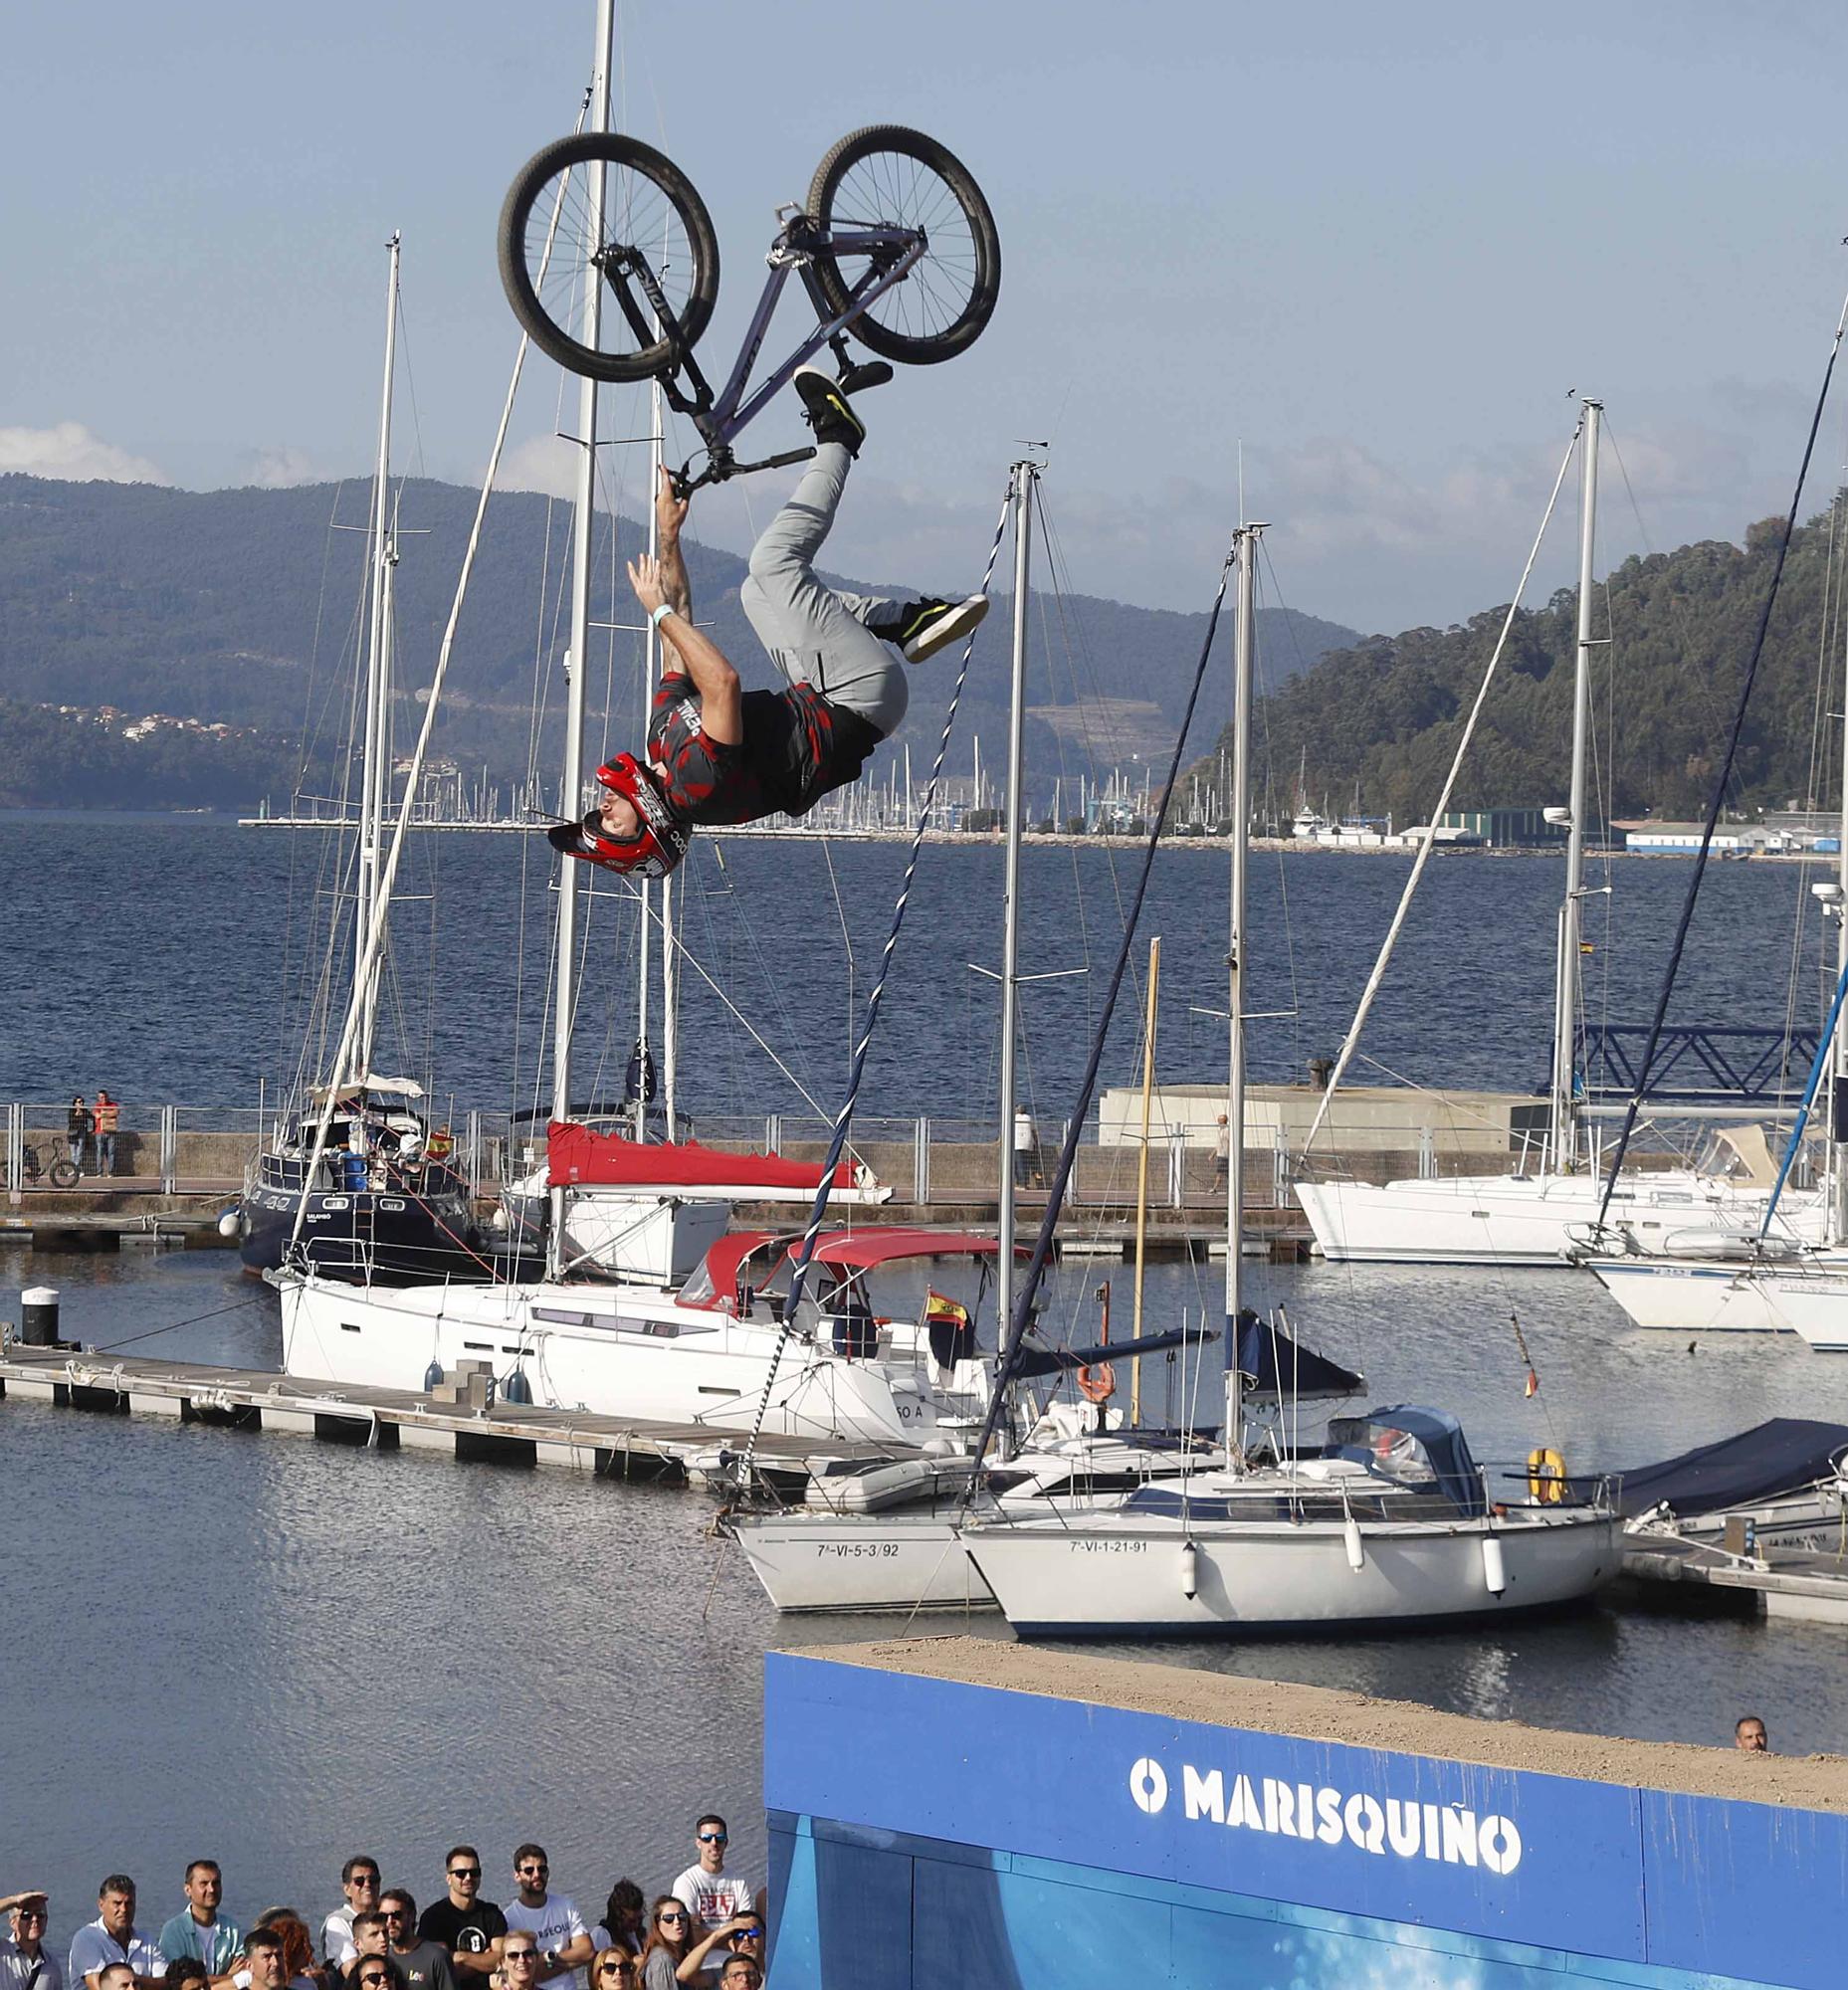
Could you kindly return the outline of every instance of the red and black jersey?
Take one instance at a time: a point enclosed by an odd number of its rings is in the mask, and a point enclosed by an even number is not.
[[[661,680],[648,731],[648,755],[665,770],[663,785],[670,808],[690,822],[707,825],[741,824],[774,813],[804,815],[821,796],[855,780],[883,736],[869,721],[799,683],[779,693],[752,690],[742,696],[742,743],[730,746],[714,742],[703,732],[701,699],[689,676],[677,672]]]

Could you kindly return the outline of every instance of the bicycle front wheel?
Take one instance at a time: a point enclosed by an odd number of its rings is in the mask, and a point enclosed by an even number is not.
[[[924,232],[928,248],[907,276],[872,302],[846,328],[867,347],[889,359],[916,364],[937,363],[965,350],[987,325],[998,298],[1000,251],[997,230],[985,199],[971,174],[947,148],[921,132],[897,125],[876,125],[849,134],[826,155],[815,173],[807,201],[808,216],[831,233],[900,228]],[[817,254],[813,266],[818,288],[834,312],[848,311],[854,287],[873,267],[879,251],[856,250],[839,255]]]
[[[53,1185],[60,1189],[68,1189],[76,1186],[81,1178],[79,1168],[68,1159],[60,1159],[54,1163],[50,1171],[50,1178]]]
[[[576,133],[544,147],[522,168],[507,194],[499,226],[499,260],[504,289],[517,319],[539,348],[568,370],[607,382],[639,381],[670,371],[704,331],[712,316],[719,281],[719,250],[710,217],[693,184],[663,153],[621,133]],[[666,330],[640,274],[644,266],[655,282],[679,331]],[[598,277],[594,321],[587,278]],[[599,204],[593,182],[599,164],[604,175]]]

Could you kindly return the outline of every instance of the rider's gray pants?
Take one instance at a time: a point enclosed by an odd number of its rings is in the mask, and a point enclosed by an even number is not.
[[[790,498],[760,535],[750,555],[739,600],[755,632],[787,678],[810,685],[829,699],[858,713],[889,736],[904,717],[910,697],[905,668],[899,653],[868,625],[895,619],[901,605],[889,599],[842,593],[829,588],[817,577],[812,564],[831,526],[853,460],[844,444],[821,444]]]

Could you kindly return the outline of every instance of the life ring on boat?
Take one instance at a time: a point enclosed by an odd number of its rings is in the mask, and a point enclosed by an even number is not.
[[[1565,1466],[1562,1456],[1556,1449],[1538,1448],[1530,1452],[1528,1461],[1529,1489],[1532,1498],[1540,1504],[1557,1504],[1563,1501],[1565,1493]]]
[[[1076,1383],[1081,1394],[1094,1405],[1102,1405],[1115,1395],[1117,1384],[1112,1364],[1105,1362],[1096,1366],[1082,1365],[1076,1370]]]

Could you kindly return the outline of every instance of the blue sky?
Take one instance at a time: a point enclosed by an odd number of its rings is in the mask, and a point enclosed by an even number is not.
[[[1004,243],[1002,303],[990,331],[959,361],[908,372],[866,404],[873,435],[831,552],[843,571],[951,586],[979,567],[1016,439],[1053,439],[1046,495],[1077,589],[1184,608],[1208,598],[1243,475],[1287,603],[1373,630],[1450,621],[1508,596],[1572,421],[1568,390],[1600,393],[1637,504],[1609,480],[1600,538],[1605,556],[1725,535],[1783,504],[1848,273],[1848,187],[1838,130],[1848,12],[1698,0],[1508,11],[1447,3],[1266,5],[934,0],[932,5],[637,1],[620,9],[620,122],[667,148],[699,185],[719,228],[725,269],[710,349],[734,337],[757,289],[775,203],[801,197],[818,156],[846,129],[887,119],[925,127],[962,154],[991,198]],[[0,467],[60,475],[140,475],[195,488],[365,474],[372,448],[385,235],[403,230],[407,370],[398,462],[465,483],[480,478],[516,336],[496,277],[492,228],[505,187],[527,153],[571,124],[590,61],[590,0],[319,0],[311,7],[192,0],[164,9],[106,4],[14,10],[0,150],[9,297],[0,382]],[[562,480],[556,370],[539,361],[521,398],[513,476],[532,488]],[[776,495],[764,480],[703,501],[695,529],[739,548]],[[1542,590],[1572,573],[1569,517],[1540,574]],[[1825,496],[1845,450],[1831,422],[1813,489]],[[800,440],[794,417],[753,431],[770,447]],[[607,433],[635,434],[636,410],[615,395]]]

